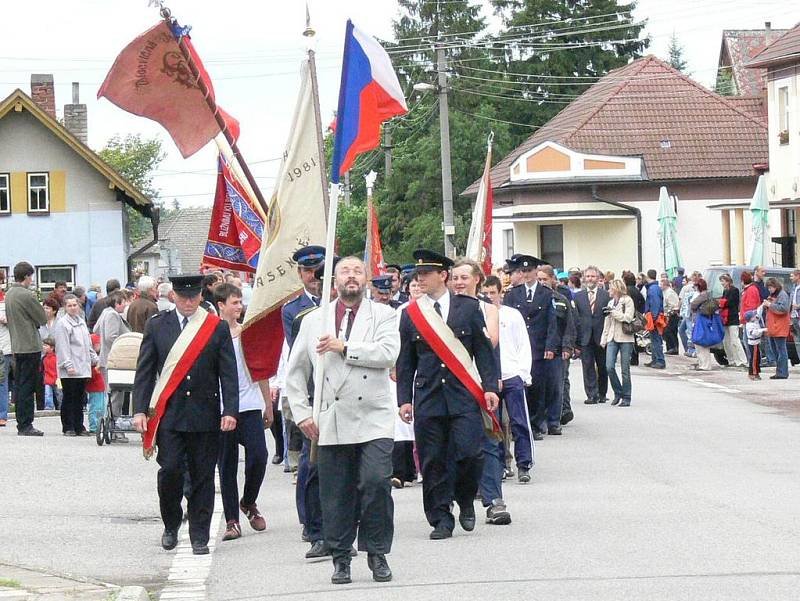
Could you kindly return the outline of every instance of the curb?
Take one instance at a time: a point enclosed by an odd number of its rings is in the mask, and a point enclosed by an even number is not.
[[[149,597],[147,592],[142,586],[126,586],[121,588],[115,598],[115,601],[149,601]]]

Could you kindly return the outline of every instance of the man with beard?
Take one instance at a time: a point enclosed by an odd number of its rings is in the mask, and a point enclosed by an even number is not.
[[[332,584],[350,583],[351,548],[358,530],[358,548],[368,553],[368,564],[376,582],[390,581],[393,575],[384,556],[390,551],[393,535],[393,503],[391,497],[392,458],[395,409],[389,389],[389,370],[394,365],[400,346],[394,309],[365,298],[366,268],[362,260],[352,256],[341,259],[335,266],[335,281],[338,297],[326,310],[309,313],[303,320],[289,359],[286,382],[288,399],[297,424],[307,437],[318,442],[317,466],[322,507],[324,540],[333,557],[334,570]],[[318,355],[323,363],[324,377],[320,411],[316,420],[309,398],[309,383]]]

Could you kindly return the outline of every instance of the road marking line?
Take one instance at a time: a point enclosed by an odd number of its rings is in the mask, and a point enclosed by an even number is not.
[[[171,564],[166,584],[159,597],[163,600],[178,599],[185,601],[203,601],[207,600],[206,591],[206,584],[211,570],[213,554],[216,546],[216,534],[219,529],[223,515],[222,501],[220,496],[217,492],[210,528],[209,554],[196,556],[192,552],[188,526],[179,530],[179,542],[176,553]]]

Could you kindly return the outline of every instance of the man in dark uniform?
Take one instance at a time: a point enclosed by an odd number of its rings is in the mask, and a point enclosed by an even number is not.
[[[147,420],[153,392],[162,377],[168,380],[183,367],[166,362],[175,343],[187,344],[183,357],[199,342],[199,332],[188,340],[178,340],[186,327],[188,334],[195,331],[197,322],[205,324],[204,319],[211,319],[216,324],[205,345],[169,398],[157,428],[155,443],[158,449],[158,489],[161,514],[165,529],[161,539],[163,548],[169,550],[177,546],[177,533],[182,517],[181,500],[183,496],[184,469],[187,464],[192,486],[188,501],[189,534],[194,554],[207,554],[210,526],[214,503],[214,473],[218,455],[219,431],[234,431],[239,407],[237,366],[229,326],[217,317],[199,309],[201,301],[201,274],[171,277],[176,297],[176,309],[159,313],[147,321],[139,354],[133,389],[134,427],[143,434],[155,425]],[[222,393],[223,409],[220,413],[220,389]]]
[[[552,289],[552,304],[555,312],[558,335],[556,348],[552,351],[546,351],[545,356],[547,371],[547,379],[545,385],[545,403],[539,407],[540,413],[533,417],[535,423],[539,424],[540,431],[546,430],[549,435],[560,435],[563,398],[563,377],[564,361],[570,357],[575,347],[576,339],[575,318],[570,300],[557,289],[558,281],[551,265],[542,265],[537,268],[537,275],[539,283]]]
[[[545,386],[548,366],[545,353],[554,353],[559,345],[555,310],[552,303],[552,291],[545,286],[539,285],[536,276],[536,266],[543,264],[541,260],[529,255],[515,255],[507,263],[513,274],[523,281],[510,289],[504,296],[503,303],[520,311],[525,319],[532,350],[532,365],[531,369],[532,383],[527,390],[527,401],[532,422],[531,427],[534,440],[542,440],[544,431],[533,417],[541,414],[545,403]]]
[[[481,411],[476,400],[425,340],[406,311],[402,315],[400,325],[401,348],[397,363],[397,394],[401,419],[411,422],[413,404],[415,436],[421,464],[424,509],[429,523],[434,528],[429,537],[435,540],[451,537],[455,522],[450,503],[454,501],[460,506],[459,522],[465,531],[472,531],[475,525],[474,500],[482,473],[483,461],[481,450],[484,433]],[[460,295],[450,295],[447,285],[452,260],[433,251],[419,250],[414,253],[420,287],[433,307],[474,360],[480,375],[485,401],[489,411],[495,411],[498,405],[498,387],[499,371],[477,299]],[[454,466],[448,464],[452,459]]]
[[[386,275],[391,275],[391,299],[396,302],[395,308],[401,305],[409,300],[408,295],[403,292],[401,288],[402,286],[403,275],[401,266],[396,264],[388,264],[385,269]]]
[[[381,304],[387,305],[395,309],[403,303],[393,299],[393,278],[398,276],[394,276],[390,274],[384,275],[380,275],[371,279],[372,289],[372,300]]]
[[[323,545],[322,520],[322,510],[319,498],[318,478],[315,464],[310,464],[310,440],[301,434],[303,443],[298,462],[295,500],[299,519],[303,526],[303,539],[312,544],[311,548],[306,554],[306,558],[316,560],[326,558],[329,554]],[[298,264],[298,274],[304,286],[304,290],[298,297],[283,306],[282,315],[285,336],[290,351],[304,315],[319,306],[322,286],[321,273],[317,273],[318,268],[322,267],[325,257],[325,247],[310,245],[297,250],[291,258]],[[292,430],[298,427],[292,423]]]

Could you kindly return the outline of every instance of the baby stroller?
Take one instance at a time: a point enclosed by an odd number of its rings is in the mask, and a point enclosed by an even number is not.
[[[98,445],[111,444],[114,433],[134,432],[132,416],[131,396],[139,350],[143,336],[141,333],[129,332],[118,337],[114,342],[109,353],[107,364],[108,385],[110,392],[107,399],[106,413],[99,422],[96,439]],[[129,406],[128,415],[113,416],[111,399],[117,394],[123,394]],[[125,402],[120,405],[124,408]]]

